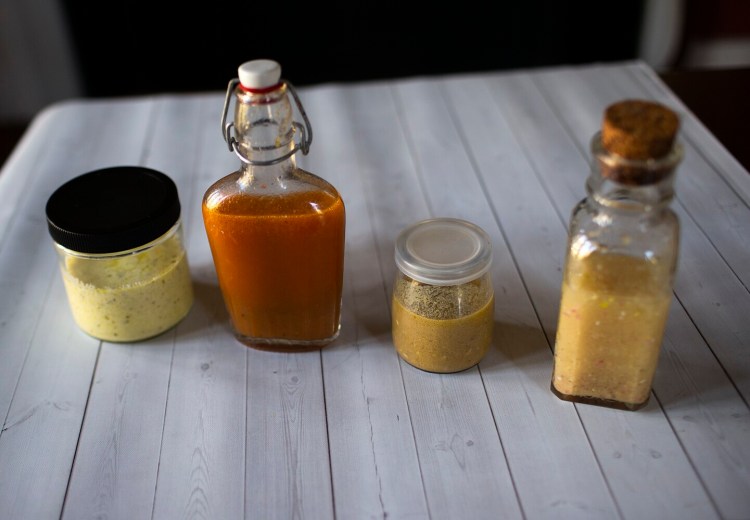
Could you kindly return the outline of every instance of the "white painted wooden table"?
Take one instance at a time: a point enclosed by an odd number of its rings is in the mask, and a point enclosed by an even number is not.
[[[333,182],[343,194],[347,208],[347,247],[343,326],[339,340],[319,353],[279,354],[249,350],[231,337],[202,223],[199,203],[207,186],[239,165],[219,135],[223,92],[67,102],[40,112],[0,175],[0,519],[154,518],[461,519],[499,518],[748,519],[750,511],[750,176],[645,65],[627,63],[299,88],[315,132],[311,151],[299,164]],[[589,156],[588,143],[607,104],[625,97],[653,98],[680,111],[686,156],[677,173],[675,208],[682,222],[681,257],[668,327],[650,404],[636,413],[561,402],[549,390],[567,220],[572,207],[583,196]],[[178,184],[197,299],[189,317],[172,331],[139,344],[106,344],[88,337],[72,321],[43,211],[48,196],[64,181],[92,169],[116,165],[145,165],[168,173]],[[418,220],[437,216],[463,217],[485,228],[493,240],[496,336],[490,352],[478,367],[451,376],[424,373],[400,361],[391,344],[389,302],[394,274],[393,242],[400,229]]]

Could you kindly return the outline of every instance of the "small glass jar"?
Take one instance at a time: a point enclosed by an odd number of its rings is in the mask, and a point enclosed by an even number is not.
[[[394,345],[400,357],[413,366],[429,372],[448,373],[463,371],[479,363],[486,353],[492,340],[494,324],[494,293],[489,269],[492,261],[491,241],[485,231],[474,224],[460,219],[439,218],[421,221],[402,231],[395,243],[395,260],[398,270],[393,290],[392,305],[392,333]]]
[[[143,167],[122,166],[96,170],[77,177],[59,187],[50,197],[46,206],[48,228],[54,242],[71,311],[78,326],[86,333],[99,339],[115,342],[133,342],[155,336],[174,326],[186,316],[193,304],[193,289],[183,239],[178,193],[174,182],[163,173]]]

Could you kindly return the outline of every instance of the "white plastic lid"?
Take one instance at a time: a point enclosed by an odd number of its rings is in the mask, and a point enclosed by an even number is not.
[[[484,275],[490,268],[492,260],[492,251],[490,238],[485,231],[475,224],[463,220],[450,218],[437,218],[418,222],[402,231],[396,240],[395,249],[395,262],[401,272],[419,282],[442,286],[463,284]]]
[[[238,69],[238,77],[243,87],[250,89],[265,89],[276,85],[279,83],[281,75],[281,67],[279,63],[273,60],[263,59],[256,59],[241,64]]]

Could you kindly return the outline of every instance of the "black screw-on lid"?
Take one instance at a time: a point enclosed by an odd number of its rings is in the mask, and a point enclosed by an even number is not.
[[[48,199],[46,210],[49,231],[53,239],[62,246],[73,251],[88,253],[110,253],[132,249],[152,241],[164,234],[179,220],[181,210],[176,185],[167,175],[149,168],[134,166],[120,166],[96,170],[79,176],[60,186]]]

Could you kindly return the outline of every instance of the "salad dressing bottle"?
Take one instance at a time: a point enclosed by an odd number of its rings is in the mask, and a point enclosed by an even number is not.
[[[563,279],[551,387],[553,393],[564,400],[632,410],[645,406],[648,402],[672,297],[673,280],[678,257],[679,221],[669,205],[674,195],[674,173],[682,157],[682,148],[675,140],[679,122],[676,114],[661,104],[643,100],[625,100],[607,107],[601,129],[591,140],[592,168],[586,186],[588,195],[572,211]]]
[[[203,219],[222,295],[229,313],[235,337],[242,343],[260,349],[287,351],[316,350],[332,342],[339,334],[342,296],[345,238],[345,205],[338,191],[324,179],[296,166],[295,152],[308,153],[313,130],[291,83],[281,79],[281,66],[273,60],[252,60],[239,66],[239,78],[229,82],[221,126],[225,140],[240,160],[239,169],[214,183],[205,193],[202,206]],[[290,92],[305,122],[305,127],[294,121]],[[234,123],[225,123],[232,95],[235,102]]]

